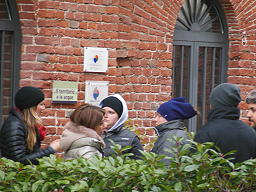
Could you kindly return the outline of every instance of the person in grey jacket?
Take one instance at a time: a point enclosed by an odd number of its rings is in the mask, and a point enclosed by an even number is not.
[[[158,137],[151,151],[157,154],[161,155],[165,155],[170,157],[174,155],[172,153],[172,149],[176,144],[175,138],[184,138],[181,140],[181,144],[185,143],[187,139],[187,133],[186,128],[184,124],[184,120],[194,117],[198,113],[194,109],[190,103],[187,103],[184,97],[178,97],[170,100],[160,105],[161,106],[157,109],[156,118],[156,125],[155,130]],[[163,162],[168,165],[171,161],[167,159],[162,159]]]
[[[82,104],[78,108],[74,110],[70,117],[70,121],[64,126],[64,129],[60,143],[61,148],[64,150],[64,159],[69,160],[82,157],[86,159],[92,158],[95,155],[103,157],[103,149],[105,145],[103,139],[99,136],[102,132],[101,126],[104,113],[104,110],[97,106],[92,105],[88,104]]]
[[[123,153],[130,153],[133,155],[129,158],[138,159],[141,155],[140,150],[143,151],[143,149],[139,139],[137,135],[128,129],[123,127],[126,120],[127,122],[128,117],[128,109],[125,100],[118,94],[114,94],[116,95],[109,96],[102,100],[100,104],[101,108],[105,109],[105,114],[103,120],[103,125],[104,131],[103,136],[106,146],[104,149],[104,155],[106,156],[117,155],[113,149],[112,148],[113,144],[112,141],[117,144],[121,145],[122,148],[128,146],[132,147],[129,149],[124,151]]]

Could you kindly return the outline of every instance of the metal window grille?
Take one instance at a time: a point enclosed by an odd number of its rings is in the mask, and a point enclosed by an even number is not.
[[[226,27],[224,15],[217,1],[205,0],[185,0],[184,4],[179,13],[175,29],[174,41],[173,64],[173,97],[184,96],[196,108],[199,113],[200,114],[188,121],[188,127],[190,131],[195,131],[202,126],[206,122],[210,104],[209,101],[209,96],[212,89],[218,84],[226,81],[226,73],[227,47],[228,43],[227,36],[227,27]]]
[[[0,126],[4,119],[8,114],[10,108],[13,104],[13,96],[18,86],[19,82],[19,72],[20,50],[21,34],[20,29],[19,20],[16,7],[16,4],[14,0],[0,0],[0,107]]]

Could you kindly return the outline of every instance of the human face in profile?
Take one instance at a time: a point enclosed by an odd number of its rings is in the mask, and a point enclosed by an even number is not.
[[[45,104],[44,99],[43,101],[39,103],[36,107],[36,111],[38,115],[42,115],[41,114],[45,109]]]
[[[168,121],[158,113],[156,111],[155,122],[156,122],[156,126],[157,126],[166,122]]]
[[[248,110],[247,117],[250,123],[250,127],[251,126],[255,128],[256,128],[256,104],[248,104]]]
[[[102,126],[104,130],[108,130],[109,129],[118,121],[119,117],[115,110],[111,109],[113,108],[107,107],[102,108],[105,110],[105,114],[103,118],[103,126]]]

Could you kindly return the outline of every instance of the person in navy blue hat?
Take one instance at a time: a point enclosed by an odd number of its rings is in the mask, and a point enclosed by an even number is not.
[[[157,109],[156,116],[156,125],[155,130],[158,137],[151,151],[155,153],[160,155],[173,156],[172,152],[172,148],[176,145],[175,137],[178,138],[182,137],[181,144],[185,144],[187,137],[187,133],[185,125],[184,120],[194,117],[197,113],[191,104],[187,102],[184,97],[178,97],[170,100],[160,105],[161,106]],[[164,159],[162,160],[167,166],[170,162],[170,159]]]

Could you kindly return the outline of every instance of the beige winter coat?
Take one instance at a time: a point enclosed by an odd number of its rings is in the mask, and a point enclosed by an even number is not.
[[[65,153],[64,155],[64,159],[67,160],[73,159],[81,157],[88,159],[96,155],[101,156],[102,156],[102,152],[104,147],[104,142],[100,136],[93,129],[87,128],[83,126],[79,126],[71,122],[68,122],[64,127],[64,131],[62,135],[62,137],[60,141],[61,148],[63,149]]]

